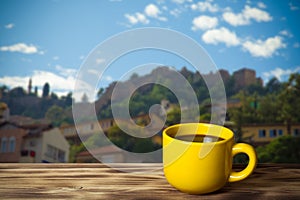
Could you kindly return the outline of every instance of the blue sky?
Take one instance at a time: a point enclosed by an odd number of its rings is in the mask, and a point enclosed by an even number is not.
[[[300,28],[300,1],[292,0],[265,1],[211,0],[145,0],[141,1],[117,0],[73,0],[51,0],[47,1],[29,0],[24,1],[12,0],[0,0],[0,85],[4,84],[10,87],[22,86],[26,89],[29,78],[32,78],[33,86],[38,86],[41,95],[41,89],[45,82],[49,82],[51,91],[61,95],[73,90],[77,72],[84,60],[95,47],[108,38],[118,33],[136,28],[153,27],[168,28],[185,34],[193,39],[204,48],[216,64],[218,68],[227,70],[231,73],[243,67],[254,69],[265,82],[274,76],[283,81],[287,79],[289,73],[300,72]],[[178,69],[185,65],[193,71],[193,67],[180,58],[157,51],[141,51],[123,58],[114,63],[104,75],[101,84],[105,86],[118,78],[135,66],[150,62],[173,66]]]

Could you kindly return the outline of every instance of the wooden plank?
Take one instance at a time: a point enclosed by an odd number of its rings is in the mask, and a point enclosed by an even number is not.
[[[191,195],[179,192],[167,183],[164,177],[161,164],[144,164],[115,164],[127,170],[148,169],[153,172],[137,174],[121,172],[101,164],[0,164],[0,199],[102,199],[242,199],[300,199],[300,165],[284,165],[258,165],[253,175],[244,181],[233,183],[229,183],[222,189],[211,194],[203,195]],[[238,169],[242,166],[234,166]]]

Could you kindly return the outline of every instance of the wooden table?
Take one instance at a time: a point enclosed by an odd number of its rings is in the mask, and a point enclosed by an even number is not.
[[[247,179],[243,181],[234,183],[229,183],[222,189],[211,194],[203,195],[191,195],[179,192],[167,183],[163,175],[161,168],[161,164],[119,164],[119,166],[127,170],[146,169],[157,169],[153,172],[148,174],[137,174],[120,172],[101,164],[0,164],[0,199],[105,199],[182,199],[240,199],[244,200],[249,199],[300,199],[300,164],[295,165],[289,164],[258,165],[254,173]]]

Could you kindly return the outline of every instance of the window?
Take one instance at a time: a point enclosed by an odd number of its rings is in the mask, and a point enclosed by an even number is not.
[[[65,152],[61,150],[58,150],[58,161],[61,162],[65,162]]]
[[[266,137],[266,132],[263,128],[262,130],[259,130],[259,137],[262,138]]]
[[[1,139],[1,152],[3,153],[7,152],[7,138],[5,137]]]
[[[15,137],[10,137],[9,142],[9,152],[14,152],[15,151],[16,141]]]
[[[278,131],[278,136],[282,136],[283,135],[283,131],[284,130],[280,129]]]
[[[271,129],[269,132],[270,137],[272,137],[272,138],[277,136],[277,132],[276,129]]]
[[[300,130],[298,129],[294,129],[294,133],[293,131],[294,135],[295,136],[300,136]]]
[[[57,152],[56,154],[57,149],[51,145],[47,145],[47,150],[46,155],[50,158],[54,159],[55,161],[56,157]]]
[[[63,162],[65,162],[65,153],[64,151],[57,148],[53,146],[48,144],[47,147],[47,153],[46,151],[45,155],[50,158],[54,161]],[[52,162],[51,160],[50,162]]]

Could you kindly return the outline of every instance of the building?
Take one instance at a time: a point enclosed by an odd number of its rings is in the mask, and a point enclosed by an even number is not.
[[[39,163],[44,162],[68,162],[69,152],[69,145],[67,141],[61,133],[58,128],[53,128],[51,124],[41,121],[36,121],[32,119],[27,117],[17,116],[12,116],[7,120],[1,121],[0,126],[0,162],[29,162],[33,163],[35,162]]]
[[[60,127],[60,130],[65,138],[72,144],[80,144],[82,139],[84,140],[96,133],[99,132],[99,127],[105,134],[108,130],[108,129],[114,125],[114,120],[112,119],[103,119],[103,120],[87,122],[77,123],[75,127],[75,125],[69,125]],[[82,138],[79,138],[79,134],[80,136]],[[100,128],[99,126],[100,124]]]
[[[23,137],[27,134],[26,130],[19,127],[11,123],[7,122],[3,122],[0,126],[0,139],[1,143],[0,152],[0,162],[19,162],[21,158],[21,154],[23,141]]]
[[[106,134],[111,127],[115,125],[115,121],[112,117],[108,119],[102,119],[98,121],[94,121],[78,123],[76,125],[69,125],[60,127],[60,130],[65,138],[71,143],[74,144],[80,144],[82,139],[84,140],[96,133],[99,132],[99,128]],[[148,125],[150,122],[150,118],[148,114],[144,114],[132,118],[132,119],[137,125],[142,126]],[[124,120],[124,123],[127,123],[127,120]],[[122,123],[122,120],[118,121]],[[80,136],[82,138],[79,138],[79,134]]]
[[[79,163],[93,163],[101,161],[101,162],[106,163],[121,163],[125,161],[125,157],[122,152],[123,150],[113,145],[108,145],[110,146],[106,146],[94,149],[90,151],[84,151],[80,153],[76,156],[76,162]]]
[[[22,146],[20,162],[27,162],[50,163],[63,163],[68,162],[69,150],[69,144],[62,134],[58,128],[49,128],[51,129],[46,129],[42,131],[34,132],[30,131],[25,135]]]
[[[129,152],[118,147],[114,145],[107,145],[109,146],[105,146],[93,149],[89,151],[84,151],[80,153],[76,156],[76,162],[79,163],[95,162],[110,163],[140,163],[145,162],[143,163],[156,162],[162,162],[162,157],[160,153],[161,152],[157,152],[151,156]]]
[[[6,104],[2,102],[0,102],[0,123],[7,121],[9,117],[9,109],[7,105],[8,104]]]
[[[288,135],[287,126],[283,124],[251,124],[247,125],[243,125],[242,128],[242,140],[249,143],[254,145],[255,146],[264,145],[281,136]],[[291,136],[298,137],[300,136],[300,124],[293,124],[291,127]]]
[[[235,89],[238,90],[247,86],[258,83],[258,84],[262,85],[262,79],[260,78],[256,78],[256,74],[255,70],[244,68],[239,70],[233,73],[233,77],[235,82]]]

